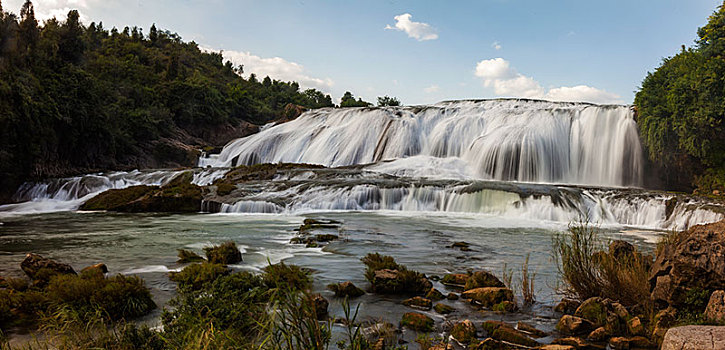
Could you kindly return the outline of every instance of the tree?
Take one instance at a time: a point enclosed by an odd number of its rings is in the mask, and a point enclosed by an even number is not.
[[[40,31],[38,26],[38,22],[34,14],[34,6],[30,0],[26,0],[21,9],[20,13],[19,34],[23,47],[27,50],[32,50],[37,43],[40,35]]]
[[[158,39],[158,32],[154,22],[150,28],[149,33],[149,39],[152,44],[156,44],[156,43]]]
[[[360,98],[359,97],[356,101],[352,93],[348,91],[346,91],[342,97],[341,100],[340,107],[367,107],[372,105],[371,103],[364,101]]]
[[[68,13],[66,21],[61,28],[60,39],[58,46],[59,55],[64,61],[76,64],[80,61],[83,56],[85,48],[85,44],[83,40],[83,29],[79,19],[79,14],[77,10],[72,10]]]
[[[390,97],[386,95],[387,96],[379,97],[377,99],[377,105],[382,107],[383,106],[400,106],[401,104],[400,100],[395,97]]]

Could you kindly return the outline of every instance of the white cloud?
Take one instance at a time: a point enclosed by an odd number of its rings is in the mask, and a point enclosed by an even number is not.
[[[87,10],[94,3],[103,3],[99,0],[35,0],[33,1],[35,16],[41,23],[44,21],[55,17],[60,21],[65,20],[69,11],[74,10],[78,10],[81,22],[88,24],[90,19],[85,15],[84,10]],[[19,15],[20,9],[24,1],[22,0],[18,0],[16,1],[9,1],[4,8],[7,11],[13,12]]]
[[[264,58],[259,56],[254,55],[249,52],[229,51],[223,51],[222,54],[225,60],[228,60],[237,65],[243,64],[245,76],[254,73],[260,80],[266,76],[274,79],[286,81],[296,81],[304,88],[315,88],[323,91],[329,93],[334,83],[330,78],[318,78],[310,76],[306,73],[303,66],[297,63],[289,61],[279,57]]]
[[[433,84],[429,86],[425,88],[424,87],[424,92],[427,93],[434,93],[439,91],[439,86],[435,84]]]
[[[412,15],[408,13],[406,13],[393,17],[396,21],[395,26],[386,25],[385,29],[404,31],[410,37],[419,41],[434,40],[438,38],[438,35],[433,27],[426,23],[411,21]]]
[[[621,103],[621,97],[613,93],[607,91],[584,85],[580,85],[572,87],[555,87],[548,90],[542,87],[540,83],[531,77],[523,75],[510,66],[509,62],[502,58],[495,58],[487,60],[482,60],[477,63],[474,74],[482,80],[485,87],[492,88],[495,94],[500,96],[533,98],[560,101],[604,103]]]
[[[491,45],[491,47],[498,51],[499,50],[503,47],[502,46],[498,41],[494,41]]]

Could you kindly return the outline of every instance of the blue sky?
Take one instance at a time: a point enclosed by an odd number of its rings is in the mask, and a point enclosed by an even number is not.
[[[691,45],[696,37],[696,31],[722,2],[718,0],[540,1],[493,0],[483,1],[336,1],[312,0],[282,1],[102,0],[35,0],[34,4],[38,18],[63,17],[70,8],[79,9],[83,22],[102,21],[107,28],[138,25],[146,34],[151,24],[179,33],[185,40],[193,40],[206,49],[223,50],[225,57],[245,66],[245,72],[286,80],[297,80],[305,87],[315,87],[332,94],[336,101],[347,89],[371,102],[381,95],[397,96],[406,104],[425,104],[450,99],[505,97],[527,97],[560,100],[581,100],[604,103],[631,103],[637,88],[647,72],[657,67],[662,58],[676,53],[682,44]],[[23,0],[3,0],[3,8],[18,13]]]

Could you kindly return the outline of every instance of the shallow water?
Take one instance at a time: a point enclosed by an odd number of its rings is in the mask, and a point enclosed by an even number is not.
[[[494,313],[477,311],[462,301],[444,301],[457,309],[448,319],[502,319],[534,321],[544,330],[552,330],[555,323],[550,310],[558,299],[554,292],[557,283],[556,270],[551,254],[552,238],[567,228],[565,224],[483,215],[425,212],[321,212],[303,216],[281,215],[217,214],[172,215],[120,214],[93,212],[66,212],[5,217],[0,228],[0,275],[17,275],[21,273],[19,267],[25,253],[31,252],[72,264],[76,270],[101,261],[107,265],[111,273],[136,274],[145,279],[159,305],[165,304],[173,295],[175,286],[168,278],[168,272],[184,267],[176,263],[176,249],[191,249],[199,253],[204,246],[233,239],[243,251],[244,262],[232,267],[238,269],[258,270],[268,264],[283,261],[309,268],[313,271],[315,290],[331,300],[330,314],[339,317],[343,315],[340,304],[326,288],[326,284],[350,280],[365,290],[369,286],[364,277],[364,266],[359,259],[368,253],[377,252],[395,257],[398,262],[431,276],[441,276],[446,273],[482,269],[487,269],[500,276],[505,268],[514,270],[514,286],[520,277],[519,270],[526,256],[530,254],[530,270],[536,273],[537,304],[523,313],[504,316]],[[305,217],[334,219],[344,222],[339,233],[343,239],[334,242],[323,248],[309,248],[288,243]],[[359,320],[386,320],[397,325],[402,314],[411,310],[399,304],[402,298],[368,294],[353,301],[362,304]],[[603,238],[625,239],[647,250],[651,250],[658,232],[606,227]],[[458,241],[468,242],[473,250],[466,252],[447,247]],[[159,315],[158,310],[144,320],[154,323]],[[446,294],[450,290],[437,282],[434,286]],[[443,323],[442,316],[430,311],[428,315]]]

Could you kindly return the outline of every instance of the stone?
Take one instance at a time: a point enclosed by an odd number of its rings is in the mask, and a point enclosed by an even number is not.
[[[619,260],[625,258],[633,256],[635,252],[635,247],[631,243],[621,240],[615,240],[610,243],[609,248],[609,253],[615,258]]]
[[[617,302],[615,302],[610,304],[610,307],[615,315],[621,319],[626,321],[627,320],[631,317],[629,311],[621,304]]]
[[[107,273],[108,273],[108,269],[106,265],[102,263],[98,263],[84,268],[81,271],[81,275],[88,274],[92,274],[96,275],[103,276]]]
[[[320,294],[316,294],[312,296],[312,302],[314,306],[317,319],[319,320],[323,320],[327,318],[329,302]]]
[[[455,293],[451,293],[453,292],[449,293],[448,293],[446,297],[447,300],[458,300],[459,298],[459,296]]]
[[[569,345],[551,344],[547,344],[549,345],[544,345],[537,348],[539,350],[575,350],[577,349],[573,346]]]
[[[711,295],[704,314],[705,318],[711,322],[718,323],[725,323],[725,291],[721,290],[716,290]]]
[[[445,297],[441,292],[434,288],[432,288],[426,293],[425,297],[428,299],[435,301],[441,300],[445,298]]]
[[[583,339],[578,337],[566,337],[564,338],[559,338],[554,340],[551,344],[560,345],[565,345],[572,346],[576,349],[588,349],[593,347],[590,343]]]
[[[577,301],[572,299],[564,298],[554,307],[554,311],[563,314],[573,315],[577,309],[581,304],[581,303]]]
[[[655,347],[647,338],[640,336],[635,336],[631,337],[612,337],[609,342],[609,347],[615,350],[642,349],[646,349]]]
[[[421,297],[415,297],[404,300],[402,303],[403,305],[414,308],[424,310],[429,310],[432,308],[432,304],[431,300]]]
[[[497,277],[488,271],[483,270],[475,272],[469,277],[465,283],[464,290],[469,290],[478,288],[491,287],[505,287],[504,283],[500,281]]]
[[[501,327],[511,327],[505,323],[501,321],[487,320],[482,323],[482,327],[484,331],[486,331],[489,336],[497,329]]]
[[[328,289],[334,292],[336,297],[342,297],[355,298],[364,295],[365,293],[364,291],[356,286],[350,281],[327,285]]]
[[[452,307],[448,305],[442,303],[438,303],[433,307],[436,312],[440,314],[448,314],[452,313],[455,309]]]
[[[563,334],[568,335],[580,335],[587,334],[594,329],[594,325],[588,320],[580,317],[568,315],[564,315],[559,321],[556,326],[556,329]]]
[[[634,335],[643,335],[644,333],[644,328],[639,317],[634,317],[627,322],[627,327],[629,334]]]
[[[440,342],[435,344],[428,348],[428,350],[455,350],[455,349],[452,344]]]
[[[517,311],[518,307],[516,303],[509,301],[503,301],[499,303],[492,306],[491,309],[492,311],[504,313],[512,313]]]
[[[434,327],[434,320],[431,318],[423,314],[415,312],[404,313],[400,323],[401,327],[405,327],[415,331],[422,332],[432,332]]]
[[[513,293],[510,289],[501,287],[482,287],[484,288],[479,288],[468,290],[462,293],[461,297],[464,299],[468,299],[485,307],[489,308],[504,301],[508,301],[513,302]]]
[[[539,343],[533,339],[528,336],[527,334],[507,326],[505,327],[499,327],[492,332],[491,337],[498,340],[519,345],[530,347],[534,347],[539,345]]]
[[[522,321],[517,322],[517,329],[519,330],[527,333],[533,337],[538,338],[542,337],[546,337],[548,335],[546,332],[542,331],[527,323]]]
[[[600,327],[590,332],[590,333],[587,337],[588,340],[595,342],[600,342],[604,341],[609,337],[609,333],[605,327]]]
[[[597,297],[593,297],[584,301],[577,309],[574,314],[574,316],[581,317],[589,321],[598,327],[604,325],[606,321],[608,312],[607,307],[604,302],[602,298]]]
[[[478,345],[474,346],[469,346],[469,349],[478,350],[508,350],[512,349],[512,347],[500,341],[496,340],[492,338],[487,338],[479,343]]]
[[[375,270],[371,282],[373,291],[377,293],[386,294],[423,294],[432,288],[432,283],[423,274],[410,270],[400,269],[402,270],[386,269]]]
[[[461,344],[470,344],[476,337],[476,329],[474,325],[469,319],[462,321],[455,324],[450,332],[450,334],[455,340]]]
[[[656,315],[654,319],[654,323],[655,325],[652,334],[652,338],[656,340],[659,344],[662,341],[668,329],[676,323],[676,311],[671,307],[664,310],[659,311]]]
[[[658,255],[650,271],[649,281],[652,293],[651,297],[661,309],[667,306],[679,307],[685,304],[688,290],[696,288],[703,290],[725,290],[725,220],[715,223],[703,225],[696,225],[685,231],[679,233],[672,239],[670,244],[666,244]]]
[[[725,349],[725,326],[683,326],[679,327],[670,328],[667,332],[662,343],[661,350],[706,350]]]
[[[445,274],[441,280],[441,283],[448,286],[460,287],[464,287],[469,277],[469,275],[465,274]]]
[[[70,265],[57,262],[51,259],[45,258],[39,255],[31,253],[28,253],[20,265],[22,270],[31,280],[44,282],[48,282],[52,276],[60,274],[70,274],[75,275],[76,273]]]

